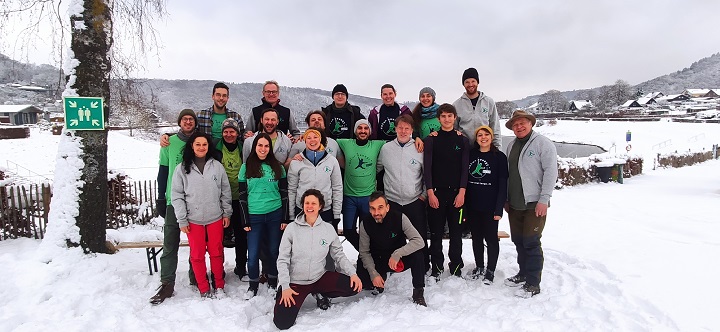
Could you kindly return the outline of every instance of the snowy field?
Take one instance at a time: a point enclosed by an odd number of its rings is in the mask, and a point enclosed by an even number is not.
[[[713,304],[720,294],[712,279],[718,272],[717,258],[720,254],[720,225],[713,209],[720,200],[720,160],[683,168],[651,170],[646,159],[645,174],[625,180],[625,184],[589,184],[555,191],[543,238],[545,257],[542,293],[530,299],[519,299],[500,280],[517,272],[515,248],[509,240],[503,239],[495,284],[487,286],[479,282],[445,276],[440,282],[426,287],[427,309],[411,304],[411,279],[408,271],[389,278],[386,292],[378,296],[362,293],[352,298],[336,299],[328,312],[317,309],[309,297],[293,330],[337,331],[403,330],[411,327],[418,331],[720,331],[720,319]],[[33,331],[50,328],[62,331],[155,331],[226,330],[257,331],[275,330],[272,320],[272,300],[262,288],[258,297],[244,302],[241,295],[247,287],[232,274],[234,251],[226,249],[227,299],[203,301],[187,281],[187,264],[179,264],[176,295],[157,307],[147,303],[159,284],[159,275],[149,276],[143,249],[125,249],[114,255],[84,255],[77,249],[39,252],[39,240],[21,239],[0,242],[0,264],[5,272],[5,280],[0,287],[0,330]],[[608,148],[614,143],[623,150],[626,130],[633,132],[633,153],[649,157],[676,150],[700,151],[720,142],[720,125],[712,124],[584,122],[561,121],[556,125],[536,129],[557,141],[592,143]],[[122,169],[137,180],[155,178],[158,148],[154,141],[140,141],[112,131],[109,140],[109,168]],[[34,131],[31,138],[22,140],[0,140],[0,165],[5,167],[6,160],[35,167],[40,174],[52,173],[58,137]],[[160,238],[159,225],[108,231],[108,238],[123,241]],[[466,239],[463,256],[468,270],[473,267],[470,241]],[[349,244],[344,250],[352,261],[358,256]],[[180,257],[188,257],[188,248],[180,248]],[[502,219],[500,229],[508,230],[507,218]],[[652,147],[670,139],[663,148]]]

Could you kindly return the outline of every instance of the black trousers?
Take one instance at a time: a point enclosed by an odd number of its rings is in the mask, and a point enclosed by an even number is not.
[[[232,200],[231,204],[232,206],[233,212],[230,219],[232,231],[234,232],[235,238],[235,246],[234,248],[236,257],[235,259],[237,268],[242,271],[246,271],[248,245],[247,244],[247,232],[241,227],[241,212],[238,200]]]
[[[428,223],[431,235],[430,240],[430,253],[433,272],[440,272],[444,270],[444,255],[442,251],[442,242],[445,229],[445,225],[447,222],[450,238],[448,255],[450,260],[449,265],[451,273],[464,266],[462,259],[462,225],[459,219],[460,215],[460,209],[453,206],[455,197],[456,197],[459,189],[441,188],[437,188],[434,193],[439,202],[439,206],[436,210],[428,205]]]
[[[403,272],[409,269],[411,270],[412,278],[412,283],[414,288],[423,288],[425,285],[425,270],[423,264],[424,259],[421,251],[419,250],[407,256],[400,258],[404,266]],[[384,280],[387,280],[387,276],[388,272],[395,272],[390,269],[388,262],[390,255],[373,255],[373,262],[374,260],[376,270]],[[358,257],[357,266],[357,275],[361,280],[364,288],[368,288],[372,286],[372,280],[369,273],[363,264],[361,259]]]
[[[517,260],[519,267],[519,274],[526,276],[527,284],[539,286],[541,279],[542,271],[544,263],[544,256],[541,243],[542,232],[544,228],[546,220],[546,216],[540,217],[536,217],[534,209],[522,210],[517,210],[510,208],[508,214],[510,224],[511,236],[511,240],[515,244],[518,256]]]
[[[466,221],[470,229],[472,237],[472,245],[476,266],[480,268],[484,268],[484,248],[483,239],[487,244],[488,254],[487,267],[488,270],[495,271],[499,255],[499,240],[497,234],[499,221],[494,220],[494,211],[478,211],[467,208],[463,211],[466,217]]]
[[[401,205],[393,201],[389,201],[390,209],[393,210],[400,211],[408,217],[413,226],[420,234],[424,243],[424,247],[422,248],[423,264],[425,271],[430,270],[430,262],[429,251],[427,243],[428,233],[428,229],[426,203],[419,199],[405,205]]]

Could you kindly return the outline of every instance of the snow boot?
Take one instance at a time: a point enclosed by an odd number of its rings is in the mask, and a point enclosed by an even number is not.
[[[257,295],[259,285],[259,281],[250,281],[249,283],[249,287],[245,294],[244,295],[244,300],[248,300]]]
[[[477,267],[472,270],[467,272],[466,277],[468,279],[472,280],[476,280],[482,277],[485,272],[483,268],[481,267]]]
[[[486,270],[482,281],[485,285],[489,285],[493,283],[494,281],[494,271],[490,270]]]
[[[515,294],[515,296],[523,298],[530,298],[540,293],[540,287],[535,285],[530,285],[529,283],[525,283],[522,288],[518,290]]]
[[[150,304],[157,305],[161,303],[166,299],[173,296],[174,290],[174,282],[170,282],[168,283],[164,283],[159,286],[156,294],[150,299]]]
[[[526,278],[526,276],[518,273],[518,274],[512,277],[505,279],[505,285],[511,287],[517,287],[522,286],[524,282],[525,284]]]
[[[414,288],[413,291],[412,299],[413,303],[423,306],[427,307],[427,305],[424,296],[424,288]]]
[[[313,295],[316,299],[318,308],[322,310],[328,310],[331,305],[330,299],[319,293],[314,293]]]

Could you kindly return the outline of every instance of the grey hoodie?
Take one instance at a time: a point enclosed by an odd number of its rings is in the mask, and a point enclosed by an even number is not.
[[[548,204],[552,195],[558,177],[557,154],[556,148],[553,142],[549,139],[533,130],[528,141],[524,146],[521,152],[518,163],[518,170],[520,175],[524,197],[526,204],[532,202],[536,202]],[[506,152],[508,156],[517,138],[513,138],[507,147]]]
[[[323,211],[333,208],[333,216],[339,220],[342,213],[343,187],[341,172],[337,159],[328,153],[320,161],[316,166],[303,154],[303,161],[292,160],[288,169],[287,175],[288,181],[288,196],[290,204],[290,213],[294,214],[294,207],[302,208],[302,204],[301,199],[304,192],[309,189],[317,189],[322,193],[325,200],[325,206]]]
[[[231,191],[227,175],[222,164],[211,157],[205,164],[203,173],[201,173],[195,164],[191,164],[190,173],[186,175],[182,162],[177,166],[173,174],[171,193],[171,201],[180,227],[188,226],[189,222],[200,225],[206,225],[216,221],[222,217],[228,217],[232,216],[231,197]]]
[[[305,220],[303,213],[287,226],[281,240],[277,262],[278,276],[278,284],[284,289],[288,289],[290,283],[305,285],[312,284],[321,278],[326,271],[325,267],[326,257],[329,253],[339,268],[338,272],[350,276],[356,274],[355,268],[345,255],[341,243],[334,227],[331,224],[324,222],[320,216],[311,227]]]
[[[472,142],[476,141],[474,134],[476,129],[483,125],[487,125],[491,127],[494,133],[493,144],[499,148],[502,148],[501,139],[501,128],[499,118],[494,100],[480,91],[479,100],[474,108],[470,99],[465,93],[453,103],[458,116],[454,127],[459,130]]]
[[[273,152],[277,160],[282,164],[287,160],[290,150],[292,146],[292,142],[282,131],[277,131],[278,136],[274,144],[271,143],[273,148]],[[258,133],[257,131],[254,135],[246,139],[243,144],[243,161],[246,161],[251,152],[252,148],[253,142]]]
[[[383,183],[388,200],[403,205],[410,204],[425,194],[423,176],[423,153],[418,153],[412,139],[402,147],[396,138],[384,144],[378,157],[377,168],[378,173],[384,169],[385,173]]]

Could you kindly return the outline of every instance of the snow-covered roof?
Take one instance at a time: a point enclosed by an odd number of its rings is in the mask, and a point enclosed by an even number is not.
[[[538,107],[540,105],[538,104],[540,103],[536,102],[532,104],[527,107],[527,109],[534,109]]]
[[[661,92],[651,92],[646,94],[641,98],[656,98],[664,96],[665,95]]]
[[[710,89],[685,89],[683,92],[683,94],[688,94],[692,96],[703,96],[709,92],[710,92]]]
[[[19,86],[21,87],[17,87],[17,89],[29,91],[47,91],[47,89],[43,87],[35,86]]]
[[[627,101],[620,106],[623,107],[632,107],[630,106],[636,102],[636,100],[635,100],[629,100]]]
[[[593,106],[592,102],[587,100],[574,100],[569,103],[574,104],[577,109],[581,109],[586,106],[591,107]]]
[[[31,112],[40,113],[43,111],[37,107],[33,105],[0,105],[0,113],[16,113],[25,111],[27,112]]]
[[[638,98],[637,101],[640,105],[646,105],[652,102],[654,102],[654,98],[650,97],[641,97],[643,98]]]

